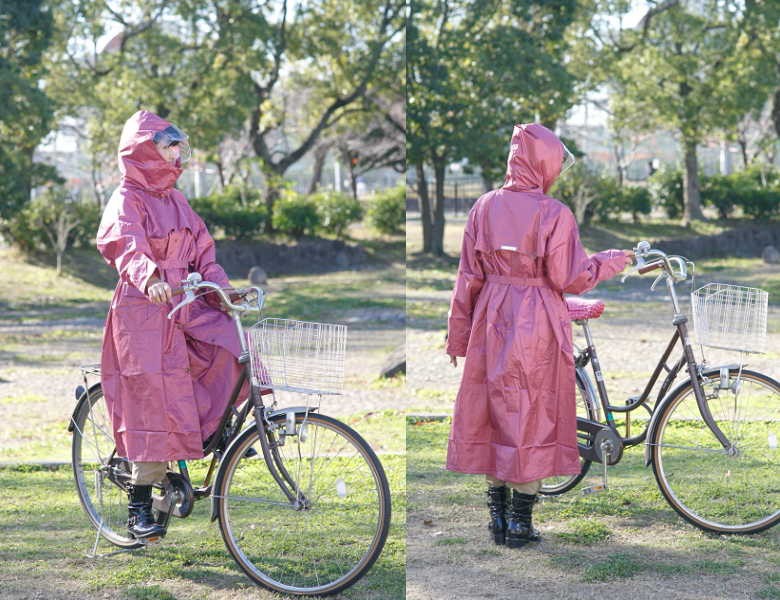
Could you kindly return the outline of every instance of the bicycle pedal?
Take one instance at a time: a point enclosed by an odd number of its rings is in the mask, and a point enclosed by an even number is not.
[[[142,538],[138,540],[143,544],[146,545],[156,544],[162,541],[163,537],[164,536],[156,536],[154,537]]]
[[[582,489],[582,495],[588,495],[603,492],[608,490],[607,486],[603,484],[596,484]]]

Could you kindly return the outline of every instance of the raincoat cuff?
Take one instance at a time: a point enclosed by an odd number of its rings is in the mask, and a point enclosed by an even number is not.
[[[461,344],[454,341],[450,342],[448,337],[448,341],[446,345],[446,354],[451,355],[449,356],[465,357],[466,355],[467,344]]]
[[[610,279],[625,269],[626,263],[625,253],[621,250],[614,249],[610,249],[599,254],[603,261],[605,273],[604,279]]]
[[[157,264],[145,255],[140,254],[134,262],[139,263],[131,266],[129,276],[130,282],[142,293],[146,294],[146,287],[150,279],[157,271]]]

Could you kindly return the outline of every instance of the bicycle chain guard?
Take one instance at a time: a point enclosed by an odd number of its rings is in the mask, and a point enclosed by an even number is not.
[[[596,421],[579,417],[577,419],[577,427],[578,431],[588,433],[588,444],[578,443],[580,456],[584,459],[594,462],[603,463],[608,450],[608,465],[613,465],[618,463],[622,457],[624,446],[623,442],[619,435],[610,428]]]
[[[178,473],[168,471],[167,477],[163,482],[163,496],[153,496],[153,508],[162,513],[167,513],[178,518],[184,518],[191,514],[194,503],[194,491],[190,482],[185,477]]]

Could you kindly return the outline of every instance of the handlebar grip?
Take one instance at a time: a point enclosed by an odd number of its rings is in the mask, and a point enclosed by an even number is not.
[[[182,287],[172,288],[171,295],[173,296],[180,295],[185,293],[185,291]]]
[[[662,268],[664,265],[663,261],[655,261],[657,262],[650,263],[638,269],[638,273],[643,274],[655,270]]]

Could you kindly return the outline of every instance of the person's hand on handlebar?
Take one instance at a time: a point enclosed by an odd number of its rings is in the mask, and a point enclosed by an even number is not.
[[[636,256],[634,251],[632,250],[623,250],[624,253],[626,258],[626,266],[636,264]]]
[[[150,301],[156,304],[162,304],[171,300],[172,296],[172,290],[170,286],[167,282],[162,281],[157,277],[153,276],[148,282],[146,290],[146,294]]]

